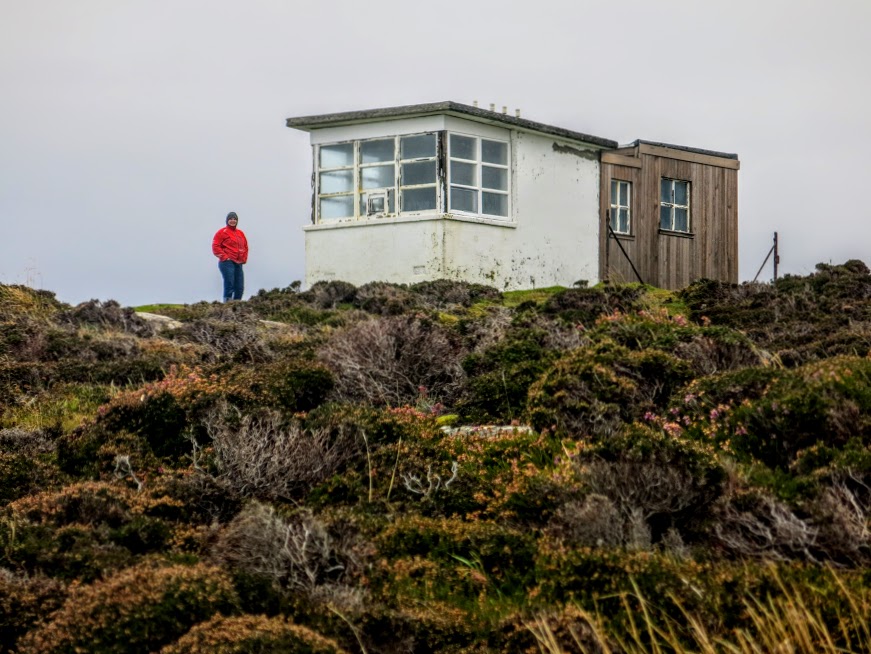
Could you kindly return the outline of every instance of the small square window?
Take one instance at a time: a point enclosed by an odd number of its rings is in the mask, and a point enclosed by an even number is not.
[[[631,234],[631,183],[626,181],[616,180],[611,180],[610,221],[611,229],[618,234]]]
[[[660,229],[670,231],[689,233],[691,228],[690,207],[690,182],[686,181],[662,178],[661,182],[660,219]]]

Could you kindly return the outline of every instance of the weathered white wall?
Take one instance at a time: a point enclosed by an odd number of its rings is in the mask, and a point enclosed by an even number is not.
[[[373,281],[383,281],[397,283],[415,283],[444,277],[443,262],[444,220],[438,217],[423,219],[387,219],[382,222],[371,221],[307,227],[305,237],[306,276],[305,285],[309,287],[317,281],[342,280],[358,285]]]
[[[597,151],[583,150],[581,145],[557,141],[542,135],[515,132],[513,140],[513,189],[512,206],[517,225],[516,248],[510,258],[504,257],[503,277],[505,287],[511,289],[561,285],[569,286],[582,278],[594,284],[598,281],[599,219],[599,176],[600,168]]]
[[[599,170],[598,153],[576,144],[533,133],[511,131],[511,218],[507,220],[481,219],[465,216],[438,216],[373,219],[339,224],[306,226],[306,287],[320,280],[344,280],[358,285],[371,281],[411,283],[444,277],[492,285],[507,290],[571,284],[580,279],[598,282]],[[321,143],[345,139],[414,132],[438,128],[432,118],[421,121],[403,121],[337,128],[331,134],[313,133],[313,140]],[[441,128],[469,134],[507,138],[508,130],[448,116]]]

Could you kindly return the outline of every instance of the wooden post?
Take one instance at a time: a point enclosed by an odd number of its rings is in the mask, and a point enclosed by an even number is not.
[[[780,262],[779,252],[778,245],[778,234],[776,231],[774,234],[774,263],[773,261],[774,269],[774,281],[776,282],[778,278],[778,266]]]

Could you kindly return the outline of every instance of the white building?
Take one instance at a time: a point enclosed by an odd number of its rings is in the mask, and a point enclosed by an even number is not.
[[[306,287],[320,280],[342,280],[358,285],[373,281],[412,283],[443,278],[488,284],[506,290],[560,285],[569,286],[579,279],[594,283],[609,273],[607,232],[609,209],[618,206],[611,221],[614,237],[635,238],[628,200],[622,205],[601,197],[608,181],[602,179],[603,152],[618,149],[617,142],[453,102],[436,103],[286,119],[288,127],[309,131],[313,150],[313,191],[312,224],[305,227]],[[676,155],[707,152],[672,146],[658,148]],[[623,165],[634,155],[624,148],[614,160]],[[726,158],[737,164],[737,156],[707,153],[709,159]],[[635,153],[639,169],[643,160],[637,142]]]

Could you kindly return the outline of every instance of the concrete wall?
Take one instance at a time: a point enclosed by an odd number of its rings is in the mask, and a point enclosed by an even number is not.
[[[373,281],[382,281],[396,283],[413,283],[445,277],[443,261],[444,221],[438,217],[419,219],[388,219],[382,222],[362,221],[306,228],[305,241],[305,284],[307,288],[318,281],[342,280],[358,285]]]
[[[511,140],[511,217],[507,220],[455,215],[437,215],[408,218],[384,218],[306,227],[306,287],[320,280],[343,280],[358,285],[371,281],[407,283],[447,278],[492,285],[507,290],[570,284],[580,279],[598,282],[599,200],[599,154],[576,143],[562,142],[540,134],[507,130],[447,116],[440,129]],[[312,142],[324,143],[336,140],[421,131],[436,128],[438,121],[431,118],[424,121],[399,121],[374,125],[344,127],[328,135],[313,133]]]

